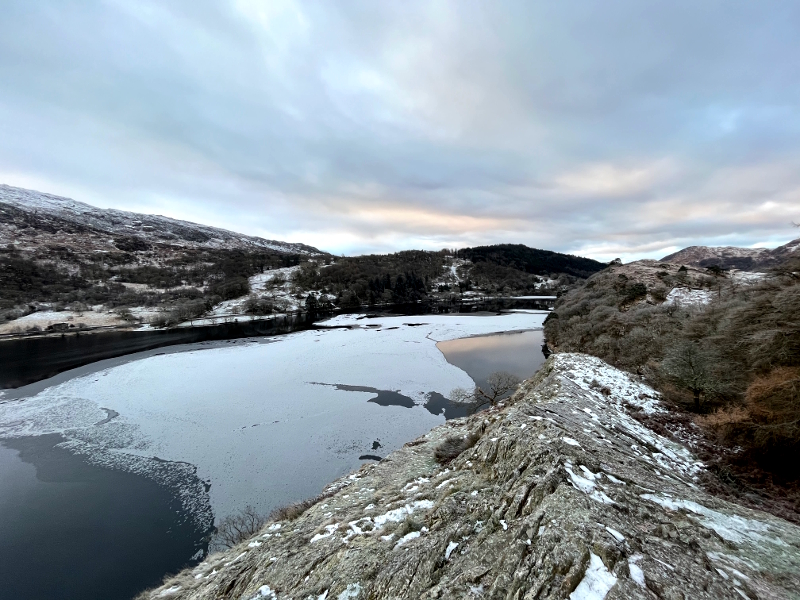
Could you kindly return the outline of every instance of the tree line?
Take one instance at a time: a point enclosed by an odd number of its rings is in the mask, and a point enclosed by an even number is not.
[[[250,292],[249,277],[266,270],[297,265],[301,256],[268,251],[250,251],[219,249],[186,249],[162,253],[152,250],[135,253],[119,252],[80,254],[65,247],[41,248],[31,255],[10,246],[0,249],[0,320],[16,319],[35,310],[37,303],[47,303],[58,309],[75,305],[86,306],[103,304],[111,308],[123,309],[136,306],[163,307],[174,313],[168,320],[174,320],[185,315],[197,316],[222,301],[243,296]],[[137,289],[125,283],[146,285],[149,289]]]

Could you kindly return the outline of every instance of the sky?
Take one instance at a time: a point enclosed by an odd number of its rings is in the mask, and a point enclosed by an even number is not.
[[[412,248],[433,250],[498,243],[518,243],[605,260],[657,258],[689,245],[777,246],[799,236],[791,221],[800,222],[800,1],[674,0],[445,1],[341,0],[3,0],[0,33],[0,182],[66,196],[98,206],[166,215],[273,239],[306,243],[337,254],[383,253]]]

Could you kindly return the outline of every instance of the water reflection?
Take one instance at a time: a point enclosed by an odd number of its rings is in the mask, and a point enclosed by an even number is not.
[[[477,386],[487,389],[487,379],[493,372],[506,371],[524,379],[528,378],[534,374],[544,362],[545,358],[542,352],[543,330],[530,331],[479,336],[439,342],[437,346],[448,362],[464,370],[473,380]]]
[[[488,390],[488,377],[493,373],[500,371],[508,372],[524,380],[533,375],[544,362],[545,357],[542,352],[543,334],[541,330],[496,334],[458,339],[438,343],[437,347],[444,355],[447,361],[466,372],[478,386]],[[412,408],[416,405],[413,399],[392,390],[383,390],[371,387],[342,384],[319,384],[328,385],[338,390],[347,391],[366,392],[376,395],[367,401],[382,406],[396,406]],[[444,415],[447,420],[466,416],[469,411],[469,405],[455,402],[437,392],[426,393],[427,402],[423,405],[432,415]]]

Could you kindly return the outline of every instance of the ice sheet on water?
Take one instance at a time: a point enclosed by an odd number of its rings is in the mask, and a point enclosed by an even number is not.
[[[363,401],[371,394],[339,390],[311,382],[338,383],[396,390],[422,404],[432,390],[447,395],[453,388],[473,385],[468,375],[445,360],[435,341],[480,334],[541,327],[543,315],[472,316],[468,315],[433,315],[422,317],[389,317],[381,319],[382,331],[369,329],[308,331],[278,337],[270,344],[227,344],[223,347],[154,356],[116,366],[98,374],[75,378],[41,391],[38,395],[0,403],[0,438],[61,432],[85,454],[104,452],[105,461],[113,450],[115,469],[156,457],[197,466],[197,477],[211,485],[208,495],[218,519],[249,504],[267,513],[264,498],[272,498],[276,505],[315,495],[323,485],[362,463],[358,459],[378,436],[387,453],[443,422],[443,416],[434,416],[423,408],[384,407]],[[285,464],[304,464],[303,478],[287,486]],[[120,413],[113,421],[97,426],[108,415],[101,407]],[[333,322],[362,322],[349,315]],[[410,322],[425,322],[425,326],[403,326]],[[256,479],[264,484],[255,488],[250,482]]]

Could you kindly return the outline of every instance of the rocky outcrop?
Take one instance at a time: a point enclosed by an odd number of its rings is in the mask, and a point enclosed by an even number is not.
[[[228,552],[215,555],[142,597],[194,599],[252,599],[483,598],[500,599],[569,598],[576,600],[647,598],[681,599],[800,598],[800,528],[783,520],[712,497],[698,485],[704,469],[685,448],[645,428],[632,414],[662,412],[656,392],[595,358],[577,354],[552,355],[538,374],[524,385],[507,406],[446,423],[375,464],[365,466],[331,485],[331,496],[317,503],[295,520],[270,523],[261,533]],[[437,464],[433,452],[445,439],[472,435],[477,441],[446,465]]]

